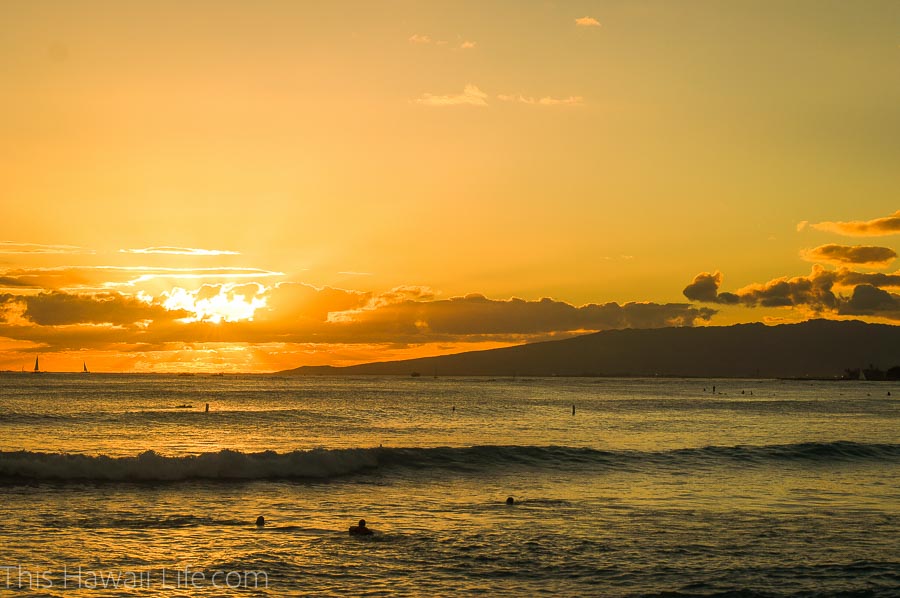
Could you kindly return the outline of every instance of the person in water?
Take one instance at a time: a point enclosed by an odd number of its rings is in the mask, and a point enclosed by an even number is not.
[[[256,522],[256,526],[261,528],[265,525],[265,521],[264,516],[259,516],[257,517]]]
[[[514,505],[515,501],[513,497],[512,496],[508,496],[510,497],[507,497],[506,502],[507,505]]]
[[[360,519],[357,526],[350,526],[349,531],[349,535],[372,535],[375,533],[371,529],[366,526],[366,522],[364,519]]]

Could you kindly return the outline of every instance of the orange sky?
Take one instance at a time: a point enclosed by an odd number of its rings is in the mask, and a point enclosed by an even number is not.
[[[344,364],[494,347],[611,328],[794,321],[813,317],[853,317],[891,323],[900,322],[900,272],[896,268],[900,147],[900,6],[896,3],[656,2],[334,2],[319,6],[290,2],[11,2],[0,6],[0,192],[0,369],[30,369],[37,354],[47,370],[144,371],[269,371],[311,364]]]

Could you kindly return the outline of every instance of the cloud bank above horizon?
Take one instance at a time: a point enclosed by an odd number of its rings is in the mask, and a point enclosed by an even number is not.
[[[893,323],[900,215],[897,209],[897,16],[882,3],[801,4],[788,19],[777,4],[698,1],[695,11],[664,1],[576,6],[557,3],[410,3],[395,15],[377,3],[237,3],[211,17],[206,4],[136,1],[105,5],[102,19],[73,3],[6,3],[3,14],[8,35],[0,59],[11,93],[0,94],[0,132],[9,150],[0,161],[4,209],[0,224],[0,293],[3,309],[0,368],[20,369],[36,351],[61,368],[89,359],[95,370],[152,370],[157,367],[265,371],[307,364],[345,363],[490,348],[618,327],[798,321],[813,315]]]

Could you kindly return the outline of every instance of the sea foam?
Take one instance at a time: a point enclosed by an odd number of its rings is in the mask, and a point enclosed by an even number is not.
[[[251,453],[229,450],[190,456],[165,456],[151,450],[132,457],[35,452],[30,451],[0,452],[0,479],[6,483],[24,480],[57,480],[164,482],[195,479],[224,480],[284,479],[328,479],[359,473],[400,469],[432,470],[448,472],[474,472],[516,467],[609,470],[648,467],[676,467],[686,470],[726,463],[750,466],[776,466],[786,464],[806,466],[834,462],[900,460],[900,444],[872,444],[839,441],[827,443],[807,443],[780,445],[687,448],[667,451],[606,451],[593,449],[552,446],[477,446],[471,447],[318,449],[280,453],[269,451]]]

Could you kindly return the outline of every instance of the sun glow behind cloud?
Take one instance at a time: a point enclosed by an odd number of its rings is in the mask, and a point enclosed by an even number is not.
[[[266,297],[258,295],[264,290],[259,285],[251,284],[246,285],[224,284],[222,285],[205,285],[198,290],[192,291],[177,287],[163,293],[162,305],[169,311],[182,310],[194,314],[180,321],[187,322],[207,322],[217,324],[224,322],[252,321],[256,310],[266,307],[267,303]]]
[[[94,370],[151,369],[154,363],[220,366],[226,344],[246,346],[234,368],[268,370],[311,363],[352,363],[527,341],[597,329],[758,321],[774,314],[800,320],[808,313],[900,321],[895,273],[873,274],[867,269],[891,267],[899,252],[896,171],[896,23],[879,3],[803,5],[789,21],[774,2],[741,7],[705,0],[697,11],[658,1],[646,10],[622,3],[590,8],[537,2],[492,11],[477,3],[415,3],[399,22],[376,3],[354,4],[351,29],[342,3],[267,2],[218,12],[210,22],[206,3],[186,3],[174,18],[169,4],[138,1],[106,5],[102,20],[76,3],[5,3],[2,18],[10,33],[0,63],[15,92],[0,95],[0,133],[11,149],[0,163],[5,201],[0,230],[0,344],[0,366],[18,370],[32,352],[67,354],[76,368],[87,351]],[[848,266],[867,276],[842,289]],[[64,42],[66,61],[39,50]],[[836,235],[879,240],[838,245]],[[811,297],[805,287],[819,284],[835,288]],[[408,291],[415,285],[436,289],[431,297]],[[679,293],[697,272],[707,273],[688,285],[688,305]],[[830,266],[811,274],[804,259]],[[727,289],[712,273],[728,272]]]
[[[212,279],[259,278],[284,276],[283,272],[276,272],[255,268],[154,268],[132,267],[99,267],[97,268],[130,272],[141,272],[137,276],[122,282],[110,282],[105,285],[109,287],[126,286],[130,287],[159,279],[186,279],[193,280]]]

